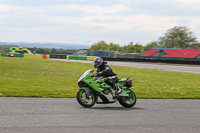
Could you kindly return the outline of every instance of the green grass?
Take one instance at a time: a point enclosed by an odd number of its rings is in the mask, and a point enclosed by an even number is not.
[[[57,61],[49,60],[36,59],[14,58],[0,58],[0,96],[3,97],[75,97],[76,93],[78,89],[77,81],[82,74],[84,72],[89,69],[93,69],[93,64],[84,63],[68,62]],[[138,98],[162,98],[166,99],[171,98],[200,98],[200,74],[196,74],[179,72],[173,72],[157,70],[137,68],[126,67],[116,66],[112,66],[113,70],[117,73],[119,78],[129,77],[133,77],[133,87],[131,88],[136,94]]]

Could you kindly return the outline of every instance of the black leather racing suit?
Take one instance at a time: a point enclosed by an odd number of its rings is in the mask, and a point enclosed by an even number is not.
[[[101,66],[97,68],[97,72],[98,76],[108,77],[107,78],[106,83],[112,87],[115,87],[115,83],[118,81],[117,74],[113,72],[113,71],[107,63],[108,62],[103,62]]]

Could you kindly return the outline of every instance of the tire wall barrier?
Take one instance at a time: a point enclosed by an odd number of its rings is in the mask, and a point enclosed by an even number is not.
[[[67,55],[60,55],[52,54],[48,57],[50,58],[63,59],[67,59]]]

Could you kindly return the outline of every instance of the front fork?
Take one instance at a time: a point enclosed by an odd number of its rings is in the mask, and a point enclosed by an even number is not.
[[[90,88],[86,87],[83,87],[79,88],[85,90],[86,98],[89,98],[90,94],[91,96],[91,92]]]

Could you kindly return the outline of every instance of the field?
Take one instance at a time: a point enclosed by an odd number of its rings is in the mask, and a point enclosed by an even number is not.
[[[0,96],[3,97],[75,97],[76,93],[78,89],[77,81],[82,74],[84,72],[89,69],[93,69],[93,64],[84,63],[66,62],[49,60],[37,59],[13,58],[0,58]],[[178,99],[182,98],[187,99],[200,99],[200,74],[196,74],[179,72],[171,72],[167,71],[157,70],[138,68],[122,67],[118,66],[111,66],[116,74],[117,73],[119,78],[129,77],[133,77],[133,87],[131,88],[136,94],[138,98],[155,98],[174,99]]]

